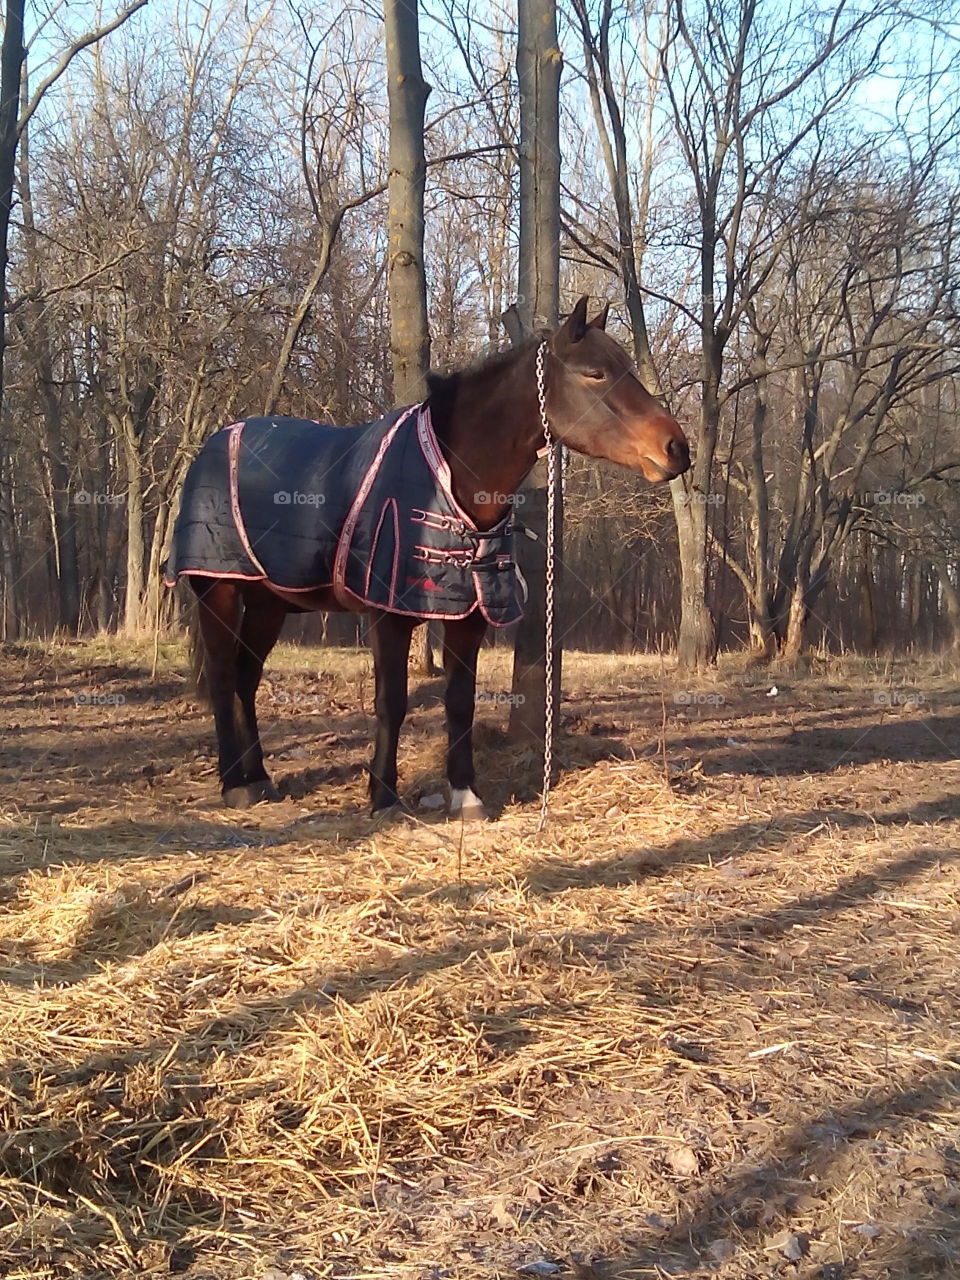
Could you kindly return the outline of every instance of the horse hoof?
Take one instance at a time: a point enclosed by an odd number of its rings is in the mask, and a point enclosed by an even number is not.
[[[265,801],[279,801],[282,797],[270,779],[263,779],[258,781],[227,789],[223,793],[223,803],[227,808],[238,809],[246,809],[252,806]]]
[[[281,800],[281,795],[274,783],[269,779],[263,779],[247,785],[247,790],[250,796],[250,803],[254,804],[262,802],[277,802]]]
[[[408,816],[408,811],[399,800],[392,803],[386,803],[371,809],[371,818],[377,823],[381,825],[400,820]]]
[[[449,815],[451,819],[459,819],[465,822],[488,821],[488,815],[482,801],[471,788],[460,789],[455,787],[451,792],[451,799]]]

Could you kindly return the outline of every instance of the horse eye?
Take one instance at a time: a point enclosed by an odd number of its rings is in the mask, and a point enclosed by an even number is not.
[[[603,381],[606,377],[605,371],[601,370],[591,370],[583,372],[582,376],[590,380],[597,381]]]

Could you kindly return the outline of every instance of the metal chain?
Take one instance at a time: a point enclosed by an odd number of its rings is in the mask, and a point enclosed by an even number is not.
[[[547,494],[545,604],[545,726],[541,807],[538,832],[543,831],[547,820],[552,767],[554,704],[553,669],[554,649],[555,553],[555,519],[557,468],[557,447],[552,438],[546,411],[545,396],[544,361],[546,346],[545,342],[538,347],[536,370],[538,398],[541,422],[547,449]]]

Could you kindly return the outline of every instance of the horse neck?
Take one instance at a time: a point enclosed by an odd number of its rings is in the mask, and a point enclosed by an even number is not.
[[[478,493],[509,495],[515,493],[533,466],[543,438],[536,384],[536,346],[518,353],[516,360],[491,368],[466,371],[458,375],[455,391],[444,421],[435,423],[440,443],[451,469],[454,491],[459,503],[473,516],[477,504],[474,495]],[[497,505],[502,510],[508,504],[504,501]]]

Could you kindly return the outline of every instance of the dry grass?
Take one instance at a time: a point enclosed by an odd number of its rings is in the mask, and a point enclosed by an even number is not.
[[[537,835],[531,765],[502,746],[498,705],[485,704],[481,775],[502,816],[480,829],[429,818],[376,827],[363,813],[362,763],[369,733],[369,674],[364,655],[282,652],[265,715],[278,769],[295,799],[237,816],[213,807],[214,780],[201,713],[177,699],[179,652],[166,652],[157,689],[142,683],[150,655],[101,645],[9,652],[2,719],[7,735],[0,854],[5,886],[0,918],[0,1274],[10,1277],[395,1277],[399,1280],[512,1276],[928,1277],[960,1275],[960,1035],[957,996],[960,699],[950,671],[847,664],[802,677],[751,672],[735,665],[687,690],[657,661],[592,656],[567,663],[568,716],[550,828]],[[412,800],[439,785],[437,686],[423,686],[401,761]],[[505,657],[488,653],[482,686],[507,689]]]

